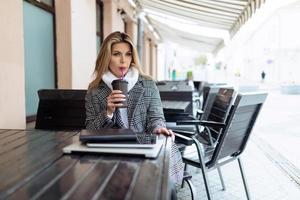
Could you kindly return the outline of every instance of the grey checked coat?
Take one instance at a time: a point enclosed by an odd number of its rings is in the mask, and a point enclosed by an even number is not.
[[[139,76],[138,80],[134,87],[129,91],[127,101],[128,105],[127,110],[128,116],[129,128],[136,132],[144,132],[147,134],[152,134],[156,128],[165,127],[165,122],[158,88],[153,80],[149,80]],[[106,109],[107,103],[107,96],[111,93],[111,89],[102,81],[99,87],[88,92],[86,96],[86,129],[97,129],[107,127],[114,127],[115,123],[114,116],[111,120],[107,115]],[[181,181],[183,172],[183,165],[181,156],[175,144],[172,147],[170,161],[170,176],[172,177],[173,181],[178,183]]]
[[[129,128],[136,132],[145,132],[151,134],[155,128],[165,127],[164,118],[159,92],[154,81],[146,79],[140,76],[137,82],[133,88],[129,92],[127,101],[128,105],[127,110],[128,116]],[[110,88],[103,82],[101,82],[100,86],[96,89],[89,92],[86,97],[86,129],[97,129],[107,127],[114,127],[114,116],[111,120],[107,115],[106,111],[107,101],[107,97],[111,92]]]

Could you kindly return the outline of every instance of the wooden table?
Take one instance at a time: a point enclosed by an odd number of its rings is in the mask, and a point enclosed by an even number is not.
[[[73,131],[67,132],[62,131],[20,130],[0,130],[0,199],[93,199],[170,199],[169,164],[169,157],[171,145],[171,139],[167,139],[157,159],[146,159],[142,157],[95,154],[81,154],[63,155],[62,148],[78,140],[78,132]]]

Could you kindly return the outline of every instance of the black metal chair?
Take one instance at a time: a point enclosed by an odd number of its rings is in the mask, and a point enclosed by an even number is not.
[[[247,198],[250,199],[250,196],[247,185],[240,156],[243,152],[249,139],[252,130],[260,110],[267,96],[267,93],[247,93],[243,94],[239,94],[230,110],[230,111],[225,123],[218,123],[214,125],[223,129],[215,147],[203,144],[203,138],[201,134],[199,134],[192,136],[193,144],[183,151],[183,162],[186,164],[201,168],[208,200],[212,200],[207,172],[214,169],[218,169],[222,166],[232,161],[237,160],[238,162]],[[222,185],[225,190],[225,186],[222,177],[220,176]]]
[[[228,114],[231,104],[233,98],[234,90],[225,88],[217,88],[217,90],[211,90],[207,98],[208,98],[207,102],[205,106],[205,111],[208,113],[203,113],[202,118],[211,121],[197,120],[202,122],[201,126],[208,124],[213,124],[220,123],[224,122]],[[193,141],[190,137],[198,133],[202,135],[204,140],[202,142],[213,146],[218,139],[220,131],[222,127],[208,126],[204,126],[204,130],[200,129],[199,125],[195,125],[191,123],[191,125],[194,131],[190,131],[191,128],[184,130],[180,130],[172,129],[175,133],[175,138],[180,151],[183,152],[187,145],[192,145]],[[186,166],[185,168],[185,174],[183,181],[187,182],[192,194],[192,199],[194,199],[195,194],[195,190],[190,182],[189,182],[191,177],[186,171]],[[187,123],[188,122],[195,122],[195,120],[186,120],[182,118],[181,121],[184,120],[183,122]],[[218,168],[219,176],[222,181],[222,174],[220,169]],[[226,187],[222,184],[224,189]],[[180,121],[177,122],[180,124]],[[182,185],[183,188],[183,182]]]
[[[191,136],[198,133],[199,134],[201,133],[206,144],[210,144],[212,147],[216,143],[219,137],[221,131],[221,127],[212,126],[212,124],[220,123],[224,123],[228,115],[232,101],[234,97],[234,90],[225,88],[218,88],[218,92],[216,94],[215,90],[211,91],[207,98],[208,98],[206,102],[204,111],[201,116],[199,120],[179,120],[175,123],[179,126],[182,125],[186,126],[187,125],[195,126],[194,131],[187,131],[175,127],[173,130],[176,135],[177,141],[181,139],[179,134],[186,136]]]
[[[39,100],[39,104],[37,113],[35,129],[45,129],[68,130],[79,130],[85,128],[85,120],[86,116],[85,105],[85,100],[86,90],[73,90],[51,89],[44,89],[38,91]]]

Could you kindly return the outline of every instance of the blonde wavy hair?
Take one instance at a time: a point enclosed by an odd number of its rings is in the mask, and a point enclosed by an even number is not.
[[[117,43],[124,42],[129,44],[132,52],[132,60],[130,66],[135,68],[138,70],[139,74],[148,79],[151,79],[151,77],[143,73],[140,66],[138,55],[137,51],[130,36],[125,33],[117,31],[116,31],[107,36],[104,40],[97,58],[94,72],[93,73],[93,80],[89,85],[88,90],[90,90],[98,87],[102,79],[103,74],[108,70],[109,70],[109,64],[111,59],[112,47],[113,45]]]

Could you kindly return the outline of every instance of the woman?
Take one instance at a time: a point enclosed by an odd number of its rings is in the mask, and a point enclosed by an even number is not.
[[[119,32],[113,32],[104,40],[97,58],[94,74],[94,80],[89,84],[89,88],[86,97],[86,129],[97,129],[106,127],[117,128],[129,128],[136,132],[140,132],[148,134],[161,134],[167,136],[173,136],[172,131],[166,128],[159,92],[154,81],[149,76],[144,74],[140,68],[137,51],[131,39],[127,34]],[[177,183],[182,177],[182,173],[183,167],[180,155],[175,145],[173,146],[171,156],[171,175]],[[119,90],[113,90],[111,85],[112,81],[120,78],[125,79],[128,83],[127,108],[122,109],[123,105],[122,102],[125,101],[125,95]]]

